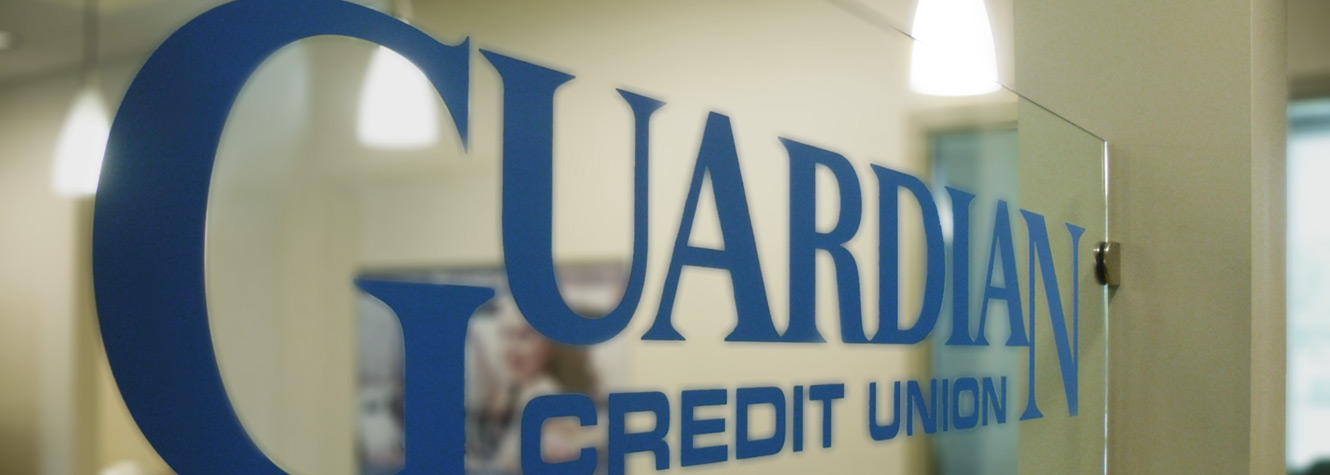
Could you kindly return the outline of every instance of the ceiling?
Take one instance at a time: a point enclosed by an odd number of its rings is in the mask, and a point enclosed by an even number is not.
[[[83,0],[0,0],[0,29],[17,35],[17,47],[0,52],[0,84],[59,72],[76,70],[82,64]],[[170,32],[182,25],[189,19],[224,0],[99,0],[99,29],[97,55],[103,61],[111,62],[140,59],[163,41]]]
[[[1288,68],[1290,76],[1295,78],[1330,77],[1330,0],[1290,0],[1288,4],[1289,32]]]
[[[84,10],[89,0],[0,0],[0,31],[12,32],[17,38],[17,47],[0,52],[0,84],[53,74],[76,71],[82,64],[83,50],[82,41]],[[194,17],[229,0],[94,0],[99,13],[97,57],[105,64],[142,60],[172,32]],[[350,0],[382,11],[392,0]]]
[[[0,53],[0,84],[53,74],[76,71],[82,62],[83,13],[86,0],[2,0],[0,4],[0,31],[12,32],[17,38],[17,46]],[[98,57],[104,64],[141,60],[173,31],[195,16],[228,0],[96,0],[99,12]],[[1326,13],[1330,0],[1292,0],[1290,4],[1290,36],[1294,44],[1290,45],[1290,73],[1307,73],[1302,69],[1330,69],[1306,58],[1327,57],[1321,37],[1308,32],[1322,31],[1321,25],[1299,20],[1305,16],[1324,19],[1325,15],[1303,15],[1309,12]],[[907,31],[915,0],[827,0],[833,3],[861,5],[870,9],[867,13]],[[987,0],[994,12],[1010,12],[1010,0]],[[380,7],[392,0],[358,0]],[[1011,19],[997,13],[994,20],[1000,26]],[[1003,31],[995,31],[1002,41]]]
[[[18,42],[14,48],[0,51],[0,85],[56,74],[74,73],[83,63],[83,24],[85,7],[89,0],[0,0],[0,30],[13,34]],[[194,17],[229,0],[94,0],[98,10],[98,27],[96,56],[103,65],[142,60],[172,32]],[[862,2],[878,14],[900,24],[912,8],[913,0],[869,0]],[[393,0],[350,0],[381,10],[388,9]],[[831,0],[857,3],[862,0]],[[418,2],[443,0],[414,0]]]

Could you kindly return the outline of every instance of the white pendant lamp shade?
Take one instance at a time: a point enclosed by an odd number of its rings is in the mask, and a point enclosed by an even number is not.
[[[997,63],[992,30],[983,0],[920,0],[916,12],[912,32],[916,40],[913,46],[911,73],[911,89],[918,93],[937,96],[968,96],[985,94],[998,90]]]
[[[386,47],[379,47],[372,57],[360,101],[356,136],[363,145],[384,149],[412,149],[430,147],[438,141],[439,127],[439,109],[437,92],[424,74],[406,58]]]
[[[56,193],[62,196],[88,196],[96,192],[109,132],[109,120],[107,111],[101,96],[95,86],[88,85],[78,94],[71,108],[56,146],[53,175],[53,187]]]

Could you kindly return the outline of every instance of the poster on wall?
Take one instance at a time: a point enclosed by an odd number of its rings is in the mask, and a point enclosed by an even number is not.
[[[502,266],[374,273],[370,278],[435,284],[479,286],[497,289],[496,296],[474,314],[467,332],[465,353],[466,473],[477,475],[521,474],[521,410],[535,397],[563,393],[583,394],[603,408],[607,389],[625,385],[627,357],[622,345],[608,344],[588,348],[567,345],[547,339],[528,324],[511,297]],[[404,351],[401,324],[390,307],[367,293],[359,292],[358,453],[362,475],[385,475],[398,473],[404,466]],[[623,294],[627,263],[563,264],[558,272],[564,297],[582,315],[603,315],[612,310]],[[605,448],[604,431],[584,431],[574,423],[553,421],[544,427],[545,457],[551,460],[574,460],[584,446]]]

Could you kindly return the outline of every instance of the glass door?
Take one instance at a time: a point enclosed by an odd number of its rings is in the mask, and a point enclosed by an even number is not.
[[[1015,92],[1009,4],[998,2],[836,2],[421,2],[378,5],[445,46],[413,49],[418,38],[388,49],[374,30],[328,28],[279,49],[248,76],[221,128],[207,196],[204,259],[208,332],[223,385],[240,424],[265,457],[287,472],[336,474],[419,473],[642,473],[660,470],[717,473],[1103,473],[1105,461],[1107,365],[1107,289],[1095,281],[1094,249],[1106,236],[1106,142]],[[234,18],[302,18],[316,24],[325,14],[298,15],[270,2],[237,2],[218,9]],[[138,184],[125,164],[152,161],[113,133],[109,180]],[[132,88],[115,126],[137,119],[125,114],[160,91]],[[122,187],[108,186],[99,197],[98,232],[116,225],[104,218]],[[138,421],[170,464],[182,459],[158,429]],[[350,18],[379,18],[384,14],[339,7]],[[131,375],[111,356],[122,391]]]

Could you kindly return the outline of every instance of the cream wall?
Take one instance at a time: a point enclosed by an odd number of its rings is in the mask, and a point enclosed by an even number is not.
[[[732,301],[724,274],[687,270],[674,318],[687,343],[639,342],[654,314],[706,112],[722,111],[733,119],[770,302],[779,327],[786,318],[787,161],[776,137],[789,137],[842,152],[855,163],[865,196],[864,223],[851,247],[859,258],[869,331],[876,325],[876,189],[869,162],[927,176],[919,117],[985,102],[1006,108],[1004,122],[1015,116],[1014,97],[1002,94],[976,100],[923,100],[907,92],[909,40],[823,3],[733,4],[690,2],[656,5],[603,2],[515,7],[463,2],[418,5],[413,23],[448,42],[469,34],[476,46],[573,73],[578,78],[560,91],[556,121],[556,253],[565,261],[627,260],[629,237],[630,115],[613,88],[624,87],[668,102],[653,120],[651,250],[645,297],[633,324],[623,333],[632,389],[677,390],[705,386],[731,387],[737,371],[749,382],[801,384],[842,380],[860,402],[868,382],[926,376],[927,347],[850,347],[836,343],[801,348],[719,343],[733,325]],[[353,138],[355,107],[369,44],[331,37],[303,44],[309,75],[308,116],[288,117],[277,100],[299,92],[299,84],[280,85],[282,56],[265,65],[237,106],[231,128],[221,150],[210,217],[209,280],[216,341],[228,389],[257,441],[283,466],[299,472],[345,473],[348,458],[327,448],[353,444],[353,401],[347,398],[354,375],[353,303],[348,284],[357,271],[499,265],[499,77],[482,57],[473,54],[472,144],[464,155],[446,124],[441,145],[424,152],[385,152],[366,149]],[[1029,168],[1073,166],[1075,173],[1031,174],[1031,184],[1054,178],[1077,184],[1086,202],[1031,195],[1036,211],[1051,212],[1061,206],[1094,215],[1101,169],[1099,141],[1044,111],[1029,118],[1040,133],[1027,137],[1022,151],[1043,157]],[[861,434],[866,406],[843,404],[838,411],[838,452],[778,456],[770,461],[791,472],[822,470],[853,472],[868,467],[904,472],[930,469],[924,441],[916,436],[876,447]],[[1046,422],[1021,433],[1059,450],[1028,449],[1030,468],[1099,466],[1103,421],[1083,416],[1072,430]],[[1102,330],[1088,321],[1083,334],[1085,414],[1102,406]],[[824,261],[820,268],[820,325],[829,341],[838,340],[831,269]],[[704,188],[693,244],[716,246],[720,242],[709,188]],[[907,323],[918,310],[918,261],[908,264],[903,290]],[[306,128],[300,141],[242,149],[253,134],[292,135],[271,128]],[[1044,320],[1041,361],[1046,381],[1058,381],[1050,332]],[[769,464],[718,465],[710,470],[770,471]],[[906,228],[907,255],[919,255],[918,229]],[[1060,398],[1060,386],[1045,383],[1046,399]],[[1013,374],[1011,400],[1019,401],[1023,390]],[[827,192],[822,201],[824,216],[836,206]],[[1083,257],[1101,230],[1083,239]],[[1090,280],[1089,265],[1082,265],[1082,283]],[[1050,401],[1049,414],[1066,409]]]
[[[1291,80],[1291,92],[1294,98],[1326,97],[1330,95],[1330,49],[1330,6],[1330,2],[1323,0],[1288,0],[1288,73]]]
[[[579,77],[559,93],[556,185],[556,252],[567,261],[625,259],[630,239],[631,115],[613,88],[624,87],[668,102],[653,121],[651,252],[646,296],[624,338],[636,341],[653,317],[707,111],[729,113],[734,122],[770,302],[779,326],[786,316],[786,157],[776,137],[785,136],[833,148],[855,161],[866,200],[862,231],[852,246],[863,261],[875,255],[876,187],[867,163],[887,164],[923,176],[928,168],[907,155],[903,120],[913,105],[901,99],[907,79],[908,40],[864,24],[827,4],[630,4],[584,1],[575,6],[534,3],[519,9],[474,2],[417,4],[414,23],[447,42],[469,33],[477,46],[574,73]],[[209,291],[221,367],[242,419],[260,444],[281,466],[300,473],[349,473],[354,439],[354,300],[349,284],[358,269],[410,269],[500,263],[498,212],[500,92],[497,73],[478,53],[473,53],[472,148],[464,157],[446,123],[441,145],[425,152],[368,151],[354,140],[354,118],[369,45],[338,37],[304,42],[308,74],[308,117],[287,117],[275,99],[300,91],[279,85],[284,57],[274,58],[252,81],[232,116],[231,124],[253,123],[246,131],[229,130],[221,148],[209,218]],[[785,381],[805,384],[844,379],[861,402],[867,379],[917,376],[925,348],[736,348],[719,343],[734,324],[726,278],[689,270],[680,289],[675,325],[690,339],[685,345],[630,344],[630,387],[668,392],[704,384],[730,388],[736,370],[755,383]],[[711,470],[769,471],[774,462],[791,471],[855,471],[867,466],[899,471],[924,468],[920,437],[872,448],[858,435],[867,407],[861,404],[839,406],[840,451],[782,456],[765,464],[720,465]],[[298,143],[245,148],[252,136],[272,127],[305,128]],[[829,340],[837,340],[830,267],[823,264],[821,327]],[[714,245],[719,239],[708,191],[704,193],[693,243]],[[876,276],[866,260],[861,266],[867,315],[875,315]],[[917,314],[918,279],[908,278],[903,289],[905,315]],[[906,246],[917,248],[914,234],[906,232]]]
[[[1110,230],[1114,239],[1124,243],[1123,286],[1112,296],[1110,321],[1109,466],[1111,473],[1283,473],[1284,361],[1283,183],[1285,10],[1282,1],[1201,2],[1017,0],[1017,64],[1021,69],[1021,92],[1107,138],[1111,152]]]
[[[0,379],[4,386],[0,399],[0,474],[90,474],[115,462],[132,461],[153,475],[166,470],[135,428],[110,377],[91,305],[87,244],[91,230],[91,200],[55,196],[51,186],[51,165],[55,144],[80,81],[74,74],[59,74],[0,85],[0,222],[5,223],[0,239],[0,339]],[[119,63],[105,66],[99,82],[112,110],[138,65]]]
[[[1259,85],[1282,84],[1272,41],[1280,10],[1263,2],[1238,5],[1016,1],[1019,90],[1114,142],[1114,238],[1127,243],[1126,285],[1113,299],[1110,467],[1114,473],[1282,471],[1282,392],[1263,389],[1283,380],[1279,93]],[[476,92],[473,93],[474,152],[461,158],[448,132],[439,149],[374,157],[354,142],[352,117],[369,45],[341,39],[310,41],[308,49],[285,51],[266,66],[237,105],[219,157],[217,194],[209,214],[209,292],[223,373],[245,425],[281,465],[301,473],[351,473],[354,440],[354,305],[347,281],[359,269],[497,262],[497,78],[485,61],[475,57]],[[875,191],[866,161],[922,172],[900,140],[905,125],[894,121],[914,105],[893,100],[905,73],[881,55],[904,54],[906,46],[826,5],[672,3],[671,9],[715,9],[707,22],[673,16],[650,5],[607,3],[586,11],[546,9],[483,19],[476,4],[429,3],[417,7],[417,24],[449,42],[468,32],[482,46],[578,74],[561,96],[560,110],[577,112],[556,119],[567,139],[558,150],[559,254],[568,258],[597,258],[605,248],[625,256],[629,207],[622,200],[603,199],[588,186],[613,176],[604,196],[628,196],[627,112],[612,88],[624,86],[670,103],[657,117],[656,149],[653,150],[653,248],[648,293],[629,335],[640,335],[654,308],[705,112],[715,107],[733,117],[766,275],[769,295],[779,322],[785,314],[782,197],[784,153],[772,142],[779,135],[825,145],[855,160],[866,198],[864,230],[854,246],[861,260],[872,255]],[[0,367],[10,377],[49,392],[0,392],[0,427],[18,429],[15,445],[3,434],[0,473],[38,465],[22,442],[43,431],[33,409],[61,402],[52,391],[66,383],[43,382],[44,372],[22,355],[43,355],[44,364],[59,360],[73,340],[75,206],[45,194],[51,147],[74,82],[0,87],[0,210],[30,228],[0,235],[3,289],[27,289],[1,296]],[[728,355],[714,344],[729,328],[729,313],[708,322],[695,316],[725,300],[725,280],[695,273],[685,276],[677,323],[701,353],[719,358],[795,358],[815,354],[745,350]],[[730,372],[675,374],[666,360],[676,349],[640,348],[641,379],[674,389],[687,377],[723,382]],[[857,375],[897,364],[890,370],[909,375],[904,354],[855,352],[842,375]],[[846,467],[910,468],[919,447],[879,452],[880,459],[845,461]],[[142,455],[142,445],[103,450],[98,462]],[[595,221],[623,222],[588,240],[575,231]],[[612,15],[650,15],[658,29],[610,20]],[[695,30],[715,42],[685,36],[665,45],[649,38]],[[584,24],[578,35],[554,35],[541,26]],[[783,63],[808,65],[776,78],[761,73]],[[827,458],[788,460],[790,469],[822,467]],[[700,235],[714,237],[705,201],[699,215]],[[859,73],[823,78],[814,68],[845,68]],[[1158,25],[1147,34],[1114,28],[1122,25]],[[448,222],[475,223],[474,233],[458,233]],[[833,308],[829,285],[820,292],[822,309]],[[64,335],[53,340],[21,338],[35,333]],[[835,91],[869,91],[865,97],[838,96]],[[835,338],[832,320],[820,323],[829,339]],[[862,276],[867,297],[875,276]],[[820,281],[829,282],[830,268],[822,264]],[[756,20],[737,9],[764,11]],[[74,440],[71,433],[42,440]]]
[[[75,204],[55,197],[50,190],[49,165],[60,124],[76,85],[75,81],[62,81],[44,85],[32,85],[0,91],[0,217],[7,225],[0,237],[0,314],[0,377],[4,387],[0,395],[0,473],[35,473],[41,465],[45,442],[62,439],[51,431],[72,434],[75,312],[72,302],[75,292],[72,279],[75,264],[72,255],[75,239]]]

